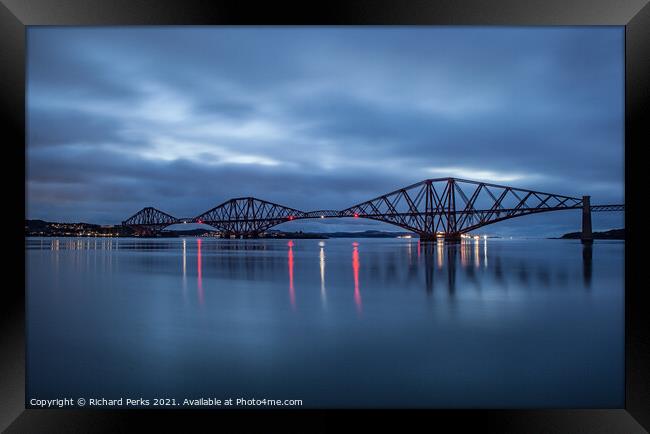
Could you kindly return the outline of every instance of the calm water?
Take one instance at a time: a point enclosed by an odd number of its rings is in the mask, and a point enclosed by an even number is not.
[[[124,397],[302,399],[304,407],[623,407],[624,397],[624,242],[597,241],[588,251],[576,240],[479,240],[460,245],[418,243],[417,239],[346,239],[314,240],[118,239],[27,238],[28,398]]]

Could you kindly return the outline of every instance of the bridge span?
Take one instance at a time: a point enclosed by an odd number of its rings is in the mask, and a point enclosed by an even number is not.
[[[625,211],[625,204],[591,205],[590,196],[574,197],[457,178],[438,178],[425,180],[363,202],[342,210],[326,210],[304,211],[252,197],[243,197],[230,199],[199,215],[189,218],[178,218],[152,207],[147,206],[121,223],[126,226],[139,230],[156,232],[176,223],[194,223],[207,224],[228,235],[254,237],[279,224],[295,220],[321,218],[364,218],[385,222],[416,233],[425,241],[440,238],[450,241],[459,241],[462,235],[493,223],[527,215],[553,211],[582,210],[582,242],[592,243],[591,212],[616,211]]]

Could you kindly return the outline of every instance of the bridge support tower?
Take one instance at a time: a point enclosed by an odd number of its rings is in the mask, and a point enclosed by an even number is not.
[[[582,225],[581,242],[584,244],[592,244],[593,242],[592,224],[591,219],[591,213],[590,196],[583,196],[582,205],[583,203],[582,214]]]

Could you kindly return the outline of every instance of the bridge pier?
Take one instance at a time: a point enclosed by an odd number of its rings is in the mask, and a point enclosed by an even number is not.
[[[591,216],[590,196],[584,196],[582,201],[583,205],[582,212],[582,225],[581,242],[584,244],[593,244],[593,238]]]
[[[437,239],[436,234],[420,233],[419,236],[421,242],[433,242],[437,241]]]
[[[441,239],[448,243],[461,243],[461,234],[458,232],[446,234],[442,237],[438,237],[436,233],[431,234],[427,233],[419,233],[420,241],[425,242],[435,242]]]
[[[224,231],[226,232],[222,232],[223,239],[224,238],[233,238],[238,239],[259,238],[260,236],[260,232],[246,232],[228,231]]]
[[[138,228],[134,230],[134,234],[135,236],[144,237],[152,237],[157,235],[160,231],[154,229],[148,228]]]
[[[458,232],[454,232],[456,233],[445,234],[444,240],[448,243],[460,243],[461,241],[461,234]]]

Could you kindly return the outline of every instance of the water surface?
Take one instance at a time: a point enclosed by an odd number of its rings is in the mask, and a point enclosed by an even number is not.
[[[576,240],[473,240],[459,245],[419,243],[417,239],[227,240],[203,238],[154,239],[30,238],[26,240],[27,280],[27,335],[28,399],[70,397],[220,398],[303,399],[303,407],[478,407],[501,408],[544,407],[623,407],[624,399],[624,242],[596,241],[592,248],[585,248]]]

